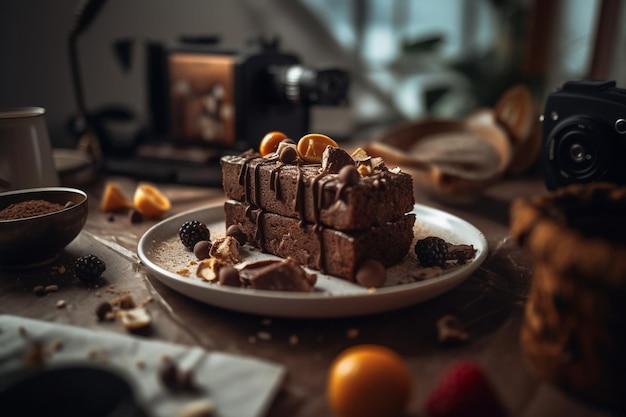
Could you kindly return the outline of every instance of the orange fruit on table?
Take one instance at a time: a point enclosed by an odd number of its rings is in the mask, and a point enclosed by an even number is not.
[[[101,204],[101,209],[106,212],[112,212],[130,208],[133,206],[132,202],[128,199],[118,184],[113,182],[105,184],[105,189],[102,197]]]
[[[169,199],[159,190],[155,186],[148,184],[139,184],[135,191],[133,202],[136,209],[138,211],[145,217],[149,219],[160,219],[171,207]]]
[[[366,344],[354,346],[345,350],[338,355],[332,363],[328,374],[326,394],[329,405],[331,409],[337,417],[396,417],[402,415],[406,408],[410,398],[413,382],[410,370],[404,359],[391,349],[379,345]]]

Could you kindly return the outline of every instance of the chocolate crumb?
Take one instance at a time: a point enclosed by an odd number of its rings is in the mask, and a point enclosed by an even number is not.
[[[41,285],[38,285],[33,288],[33,293],[38,296],[43,296],[46,294],[45,287]]]
[[[177,377],[178,371],[176,364],[169,360],[164,360],[158,372],[159,378],[161,382],[164,386],[170,390],[176,390],[177,388],[178,381]]]
[[[133,309],[136,305],[136,304],[133,298],[130,294],[126,294],[121,298],[119,300],[119,308],[126,310],[131,309]]]
[[[462,326],[458,318],[452,315],[446,315],[437,320],[438,342],[444,345],[456,345],[469,341],[469,334],[463,330]]]
[[[138,210],[134,209],[131,209],[128,215],[129,222],[132,224],[137,224],[143,222],[144,218],[142,214]]]
[[[212,245],[211,241],[205,240],[201,240],[203,241],[199,241],[194,245],[193,252],[194,254],[198,260],[203,260],[209,258]]]
[[[239,225],[234,224],[229,226],[226,232],[226,236],[230,236],[236,239],[240,246],[246,244],[247,240],[247,236],[241,229]]]
[[[97,316],[99,321],[105,321],[109,315],[108,313],[110,313],[113,311],[113,307],[111,303],[107,301],[104,301],[97,306],[95,311],[96,315]]]
[[[179,372],[178,377],[178,389],[188,392],[192,392],[197,390],[196,384],[195,382],[193,370],[189,369],[185,370]]]

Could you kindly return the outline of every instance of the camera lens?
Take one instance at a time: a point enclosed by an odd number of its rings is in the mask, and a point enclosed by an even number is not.
[[[573,120],[567,120],[555,127],[549,138],[548,145],[548,157],[551,169],[566,183],[579,182],[588,182],[603,178],[611,165],[613,151],[606,131],[600,123],[582,118],[577,118]]]
[[[347,98],[349,79],[347,72],[335,69],[328,69],[318,70],[299,65],[289,65],[287,66],[274,66],[269,69],[269,75],[271,80],[270,87],[274,95],[280,99],[291,103],[302,104],[337,105],[345,103]]]
[[[574,131],[565,133],[558,147],[559,160],[561,161],[563,167],[566,171],[579,177],[583,177],[593,171],[597,162],[596,156],[598,151],[591,139],[579,131]]]

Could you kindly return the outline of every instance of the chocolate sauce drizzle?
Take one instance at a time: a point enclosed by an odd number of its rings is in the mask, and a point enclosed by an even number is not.
[[[280,161],[277,154],[264,158],[255,153],[241,157],[244,159],[239,176],[239,184],[245,188],[245,198],[247,205],[245,215],[256,225],[255,232],[255,239],[261,251],[266,252],[263,230],[265,226],[263,223],[266,210],[260,207],[260,174],[259,167],[264,165],[278,163],[270,172],[270,189],[278,200],[283,200],[280,183],[280,172],[286,164]],[[313,201],[313,230],[317,237],[320,247],[320,255],[316,262],[320,271],[325,274],[326,268],[324,237],[324,227],[320,220],[323,204],[324,188],[328,182],[334,180],[336,176],[327,175],[325,172],[321,172],[310,180],[312,189]],[[294,209],[299,215],[299,227],[303,228],[307,226],[305,208],[305,184],[301,160],[295,163],[296,169],[296,190],[294,202]],[[334,197],[334,201],[340,200],[346,187],[347,186],[339,181]],[[251,180],[253,182],[254,196],[252,194]]]

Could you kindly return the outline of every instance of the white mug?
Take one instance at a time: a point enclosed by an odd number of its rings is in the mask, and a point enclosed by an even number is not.
[[[0,192],[4,191],[38,187],[59,186],[59,178],[54,163],[53,155],[45,118],[45,109],[40,107],[21,107],[17,108],[0,109]]]

